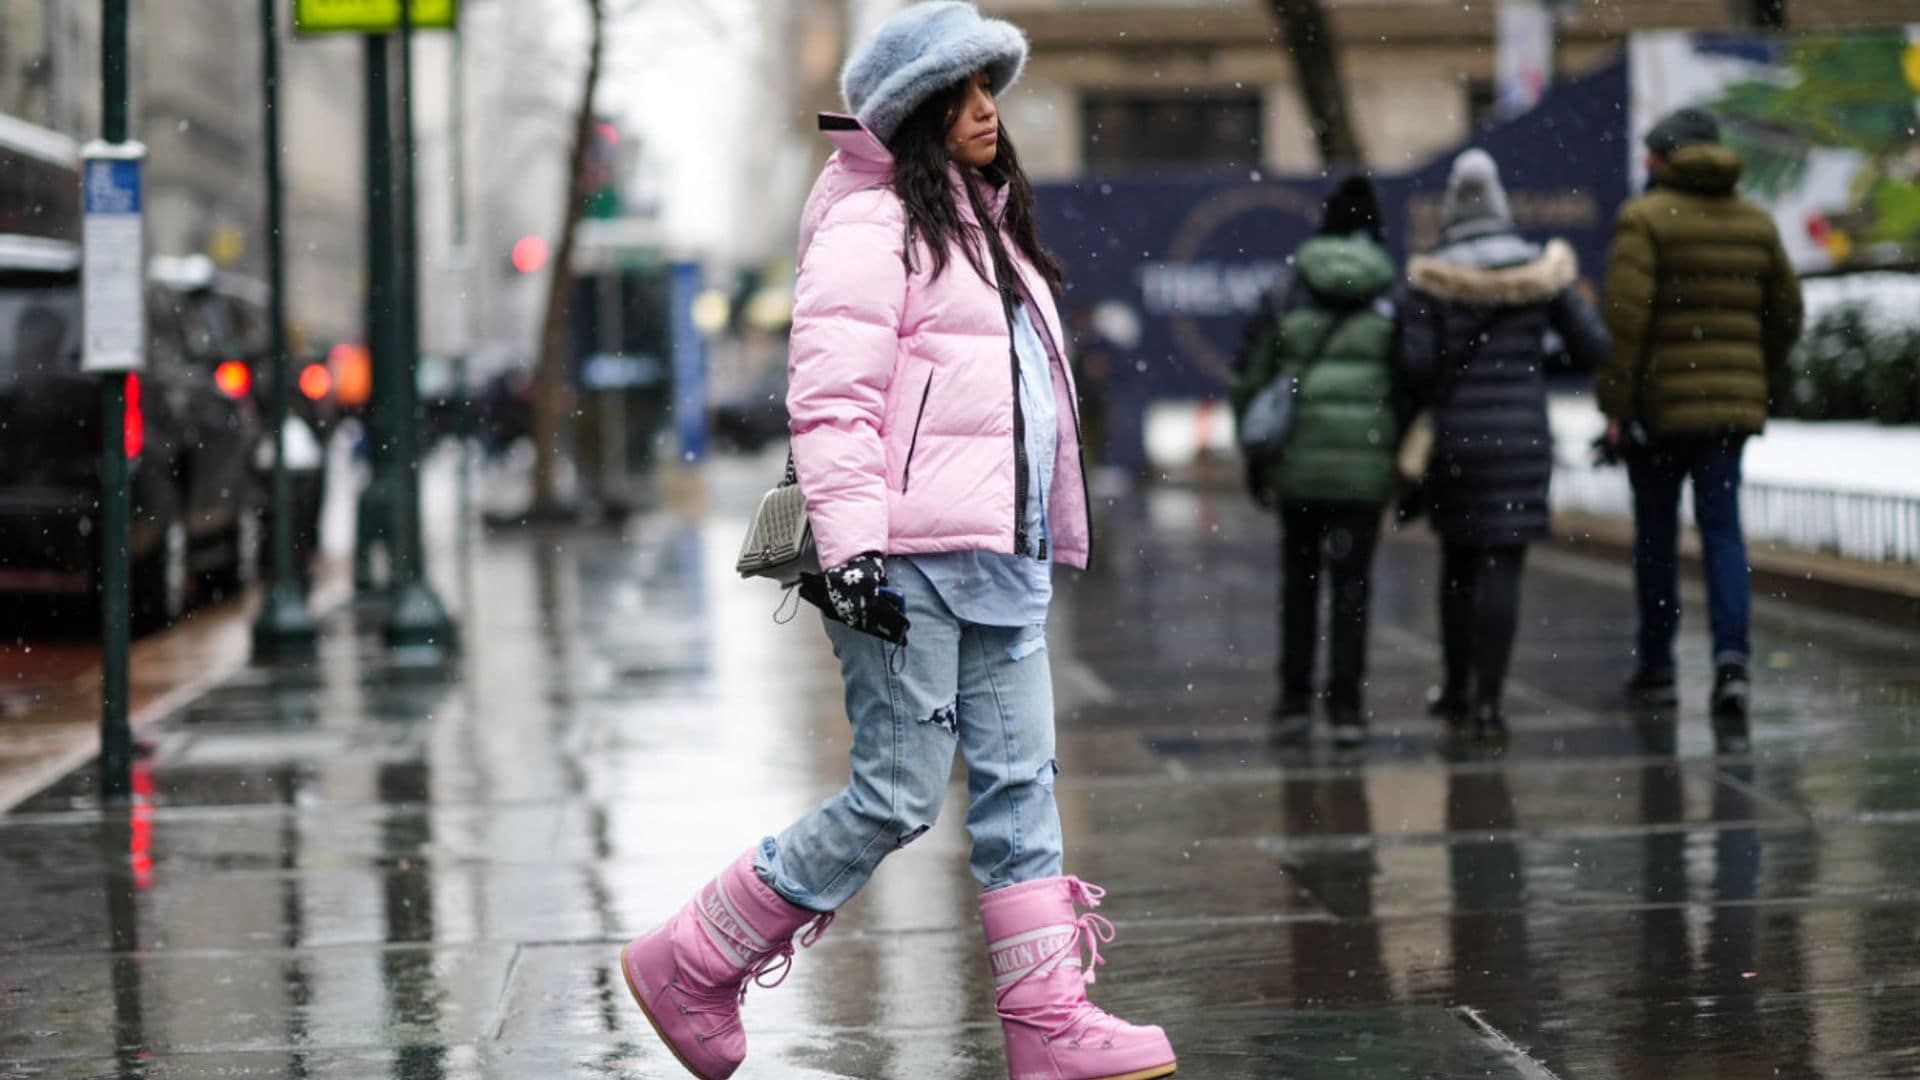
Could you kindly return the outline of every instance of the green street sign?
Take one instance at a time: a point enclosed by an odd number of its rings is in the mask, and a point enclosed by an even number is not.
[[[297,32],[304,34],[345,33],[389,33],[399,30],[400,0],[294,0],[294,21]],[[414,29],[452,29],[457,17],[457,0],[410,0]]]

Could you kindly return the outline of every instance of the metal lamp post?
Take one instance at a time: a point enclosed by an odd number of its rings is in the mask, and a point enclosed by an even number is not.
[[[396,502],[389,520],[393,585],[384,633],[390,648],[423,651],[444,655],[456,647],[454,624],[426,578],[419,506],[419,410],[417,372],[419,356],[417,226],[412,109],[412,4],[403,0],[399,7],[400,82],[397,263],[392,280],[397,301],[395,338],[400,347],[395,378],[391,380],[396,458]]]
[[[270,378],[270,429],[274,447],[271,487],[271,580],[252,631],[255,660],[299,658],[312,655],[316,647],[316,628],[296,577],[293,556],[293,521],[290,479],[285,458],[285,434],[291,390],[290,363],[287,346],[284,289],[283,195],[280,168],[277,8],[279,0],[260,0],[261,17],[267,219],[267,257],[269,282]]]
[[[129,372],[139,364],[144,326],[121,327],[123,333],[131,329],[132,350],[112,366],[102,368],[102,436],[101,567],[102,642],[101,792],[108,798],[123,798],[131,793],[132,744],[128,713],[131,621],[129,464],[125,440]],[[123,155],[137,165],[139,150],[129,145],[129,103],[127,53],[128,21],[127,0],[102,0],[102,137],[101,156]],[[90,234],[86,239],[85,272],[89,314],[144,321],[140,306],[141,247],[136,173],[134,185],[131,267],[120,266],[121,275],[134,274],[133,311],[93,311],[92,295],[103,267],[94,260],[105,244]],[[92,368],[95,339],[102,327],[90,326],[86,365]],[[93,192],[85,192],[91,233]],[[88,160],[85,183],[93,181],[95,162]],[[117,297],[123,307],[128,297]]]

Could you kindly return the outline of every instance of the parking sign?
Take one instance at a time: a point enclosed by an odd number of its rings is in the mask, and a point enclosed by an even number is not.
[[[83,338],[82,370],[90,372],[122,372],[142,369],[145,358],[144,268],[142,177],[145,148],[142,144],[92,142],[83,148],[82,191],[83,209]]]

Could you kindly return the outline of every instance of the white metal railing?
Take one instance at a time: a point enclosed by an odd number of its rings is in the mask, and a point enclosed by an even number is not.
[[[1765,483],[1743,483],[1740,496],[1742,523],[1748,542],[1764,542],[1791,550],[1831,554],[1866,562],[1920,565],[1920,498],[1901,495],[1824,490]],[[1599,469],[1561,463],[1555,470],[1552,494],[1553,509],[1581,512],[1603,517],[1632,519],[1632,496],[1624,469]],[[1684,495],[1681,502],[1682,521],[1693,524],[1692,499]]]

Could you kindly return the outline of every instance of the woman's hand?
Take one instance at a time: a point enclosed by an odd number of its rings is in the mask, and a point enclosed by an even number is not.
[[[899,589],[887,589],[884,562],[878,553],[868,552],[826,570],[822,575],[802,577],[801,596],[821,608],[824,613],[856,630],[895,644],[904,644],[910,626]]]

